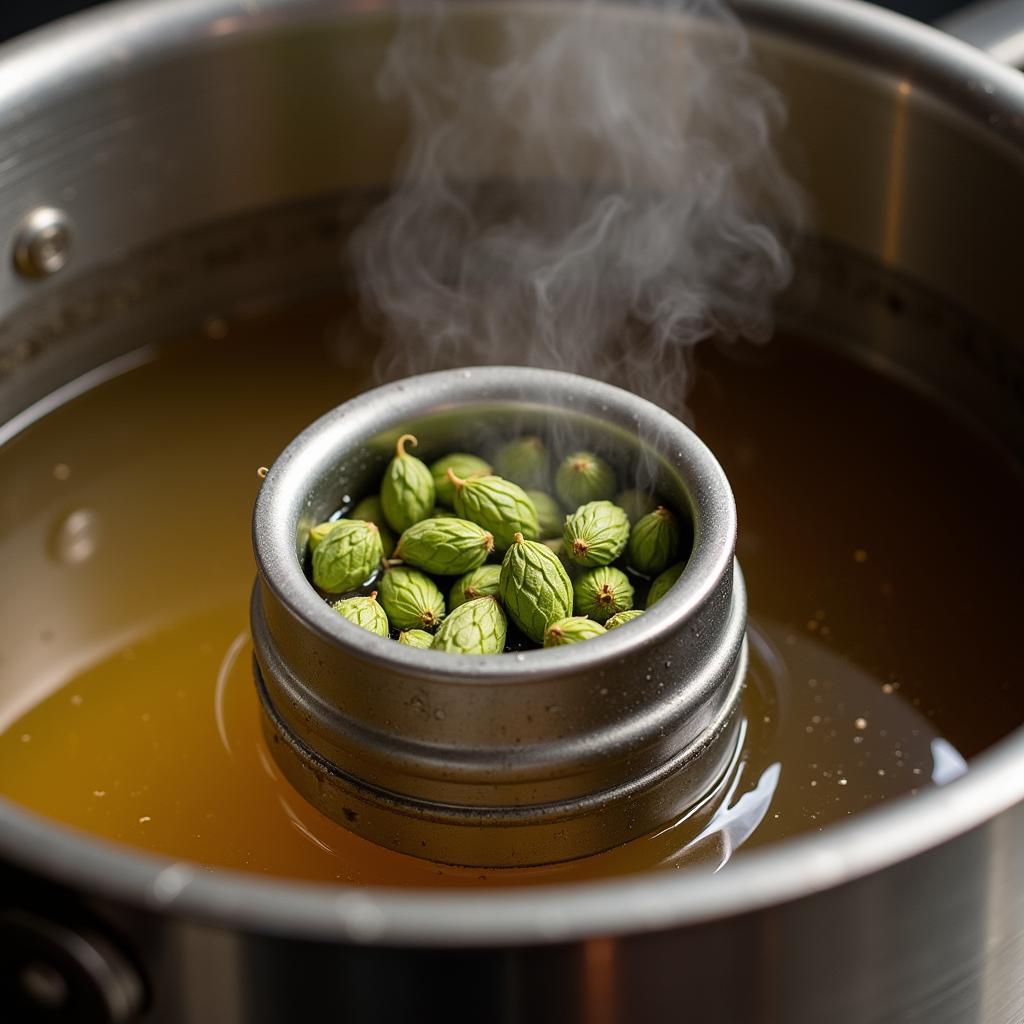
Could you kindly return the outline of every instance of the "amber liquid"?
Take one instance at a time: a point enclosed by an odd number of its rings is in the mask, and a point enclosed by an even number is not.
[[[212,324],[205,333],[157,352],[149,362],[98,386],[40,420],[0,449],[0,555],[8,601],[0,629],[0,786],[5,797],[43,815],[106,839],[202,864],[290,877],[371,885],[462,886],[560,881],[726,860],[737,851],[823,827],[872,805],[956,777],[970,758],[1024,720],[1020,644],[1006,624],[1024,566],[1024,486],[1010,464],[931,404],[846,359],[792,339],[777,339],[750,360],[704,348],[690,404],[696,427],[721,459],[736,493],[741,525],[739,553],[750,591],[752,658],[740,754],[717,791],[679,823],[599,857],[549,868],[491,872],[447,867],[394,854],[361,840],[311,809],[281,777],[263,744],[251,674],[246,607],[254,573],[248,532],[257,474],[303,425],[368,385],[367,348],[341,305],[326,301],[252,319]]]

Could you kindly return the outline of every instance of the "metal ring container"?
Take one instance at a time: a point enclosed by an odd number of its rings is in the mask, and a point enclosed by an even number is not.
[[[284,773],[308,801],[332,818],[380,845],[434,860],[491,867],[539,864],[576,858],[616,846],[663,825],[695,802],[721,774],[735,749],[745,665],[746,596],[734,556],[736,517],[731,491],[720,465],[693,432],[658,407],[610,385],[569,374],[516,367],[490,367],[426,374],[379,388],[333,410],[298,436],[270,469],[256,503],[253,534],[259,574],[251,609],[257,679],[271,750]],[[399,434],[411,429],[420,439],[424,459],[476,444],[490,428],[505,438],[523,432],[547,434],[559,448],[594,448],[619,467],[621,480],[639,477],[692,519],[695,541],[686,569],[668,597],[638,619],[588,644],[491,656],[460,656],[406,647],[360,630],[326,605],[304,576],[302,561],[309,529],[351,498],[374,491]]]

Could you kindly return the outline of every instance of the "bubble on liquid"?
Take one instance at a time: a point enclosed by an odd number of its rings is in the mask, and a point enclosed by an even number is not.
[[[206,336],[212,340],[221,340],[226,337],[229,331],[229,327],[227,322],[223,317],[216,315],[212,315],[207,317],[203,324],[203,331]]]
[[[71,471],[70,466],[65,463],[58,463],[54,465],[52,472],[55,479],[59,481],[65,481],[70,477]]]
[[[60,518],[52,528],[49,543],[49,553],[55,560],[71,565],[81,564],[89,560],[95,553],[98,543],[98,526],[96,514],[88,508],[79,508]]]

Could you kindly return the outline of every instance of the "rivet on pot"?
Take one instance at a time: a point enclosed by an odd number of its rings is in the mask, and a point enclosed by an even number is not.
[[[38,207],[29,213],[22,221],[16,230],[13,251],[13,260],[16,270],[23,276],[37,278],[50,276],[63,268],[69,260],[71,244],[70,220],[64,211],[51,207]]]

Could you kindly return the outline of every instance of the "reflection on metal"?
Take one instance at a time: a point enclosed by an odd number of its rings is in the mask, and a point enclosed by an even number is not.
[[[952,745],[949,741],[941,737],[936,737],[931,740],[931,751],[933,759],[932,782],[938,785],[944,785],[965,774],[968,769],[967,763],[963,757]]]
[[[893,98],[895,105],[889,145],[889,157],[885,180],[886,184],[883,218],[882,261],[887,266],[899,266],[903,221],[903,201],[907,186],[906,173],[907,151],[908,102],[912,89],[909,82],[901,81]]]
[[[1017,68],[1024,68],[1024,7],[1019,0],[980,0],[950,14],[938,22],[938,27],[967,42],[986,51],[996,60]]]
[[[26,216],[16,230],[13,249],[13,260],[15,267],[20,274],[27,277],[44,277],[54,274],[65,266],[70,255],[71,235],[69,219],[63,211],[50,207],[38,207]]]
[[[583,948],[585,1019],[590,1024],[613,1024],[618,1019],[616,993],[616,941],[607,937],[587,941]]]
[[[715,837],[720,846],[720,860],[715,868],[716,872],[726,865],[732,856],[753,833],[763,819],[769,807],[781,774],[781,764],[777,762],[772,764],[763,772],[754,788],[742,794],[735,803],[730,803],[742,776],[742,771],[738,773],[728,794],[705,829],[688,845],[692,847],[711,837]]]

